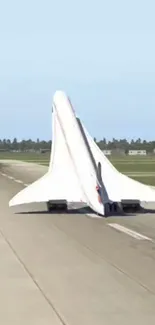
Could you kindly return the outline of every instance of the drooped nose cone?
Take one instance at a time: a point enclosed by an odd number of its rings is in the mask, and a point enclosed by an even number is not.
[[[56,106],[61,104],[65,101],[63,100],[67,100],[67,96],[64,91],[58,90],[57,90],[54,95],[53,97],[53,101]]]
[[[67,95],[64,91],[56,91],[53,97],[53,103],[54,108],[58,114],[64,114],[64,110],[67,116],[67,111],[69,114],[72,113],[75,115],[75,113],[71,102]]]

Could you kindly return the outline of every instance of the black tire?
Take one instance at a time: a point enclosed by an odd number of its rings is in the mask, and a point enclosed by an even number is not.
[[[105,217],[106,217],[110,216],[111,212],[111,204],[110,203],[106,203],[104,207],[105,207]]]

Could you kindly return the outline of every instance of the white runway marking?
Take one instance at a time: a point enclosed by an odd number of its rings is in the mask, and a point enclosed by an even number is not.
[[[0,172],[1,175],[8,178],[9,179],[15,181],[17,183],[22,184],[26,187],[30,185],[30,184],[25,183],[22,181],[18,179],[15,179],[15,177],[8,175],[4,173]]]
[[[16,179],[13,180],[18,183],[23,184],[23,181]]]
[[[15,180],[15,178],[11,176],[7,175],[8,178],[12,180]]]
[[[7,175],[5,173],[1,173],[2,176],[6,177]]]
[[[102,218],[102,217],[94,213],[87,213],[86,215],[92,218]]]
[[[131,236],[132,237],[138,240],[144,240],[153,241],[152,239],[137,232],[125,227],[118,224],[112,223],[114,224],[108,224],[110,227],[115,228],[115,229],[120,231]]]

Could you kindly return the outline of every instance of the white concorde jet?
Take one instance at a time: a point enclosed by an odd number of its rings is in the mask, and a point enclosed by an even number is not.
[[[69,99],[64,92],[57,90],[53,98],[52,117],[53,144],[52,147],[50,163],[48,172],[41,178],[22,190],[10,200],[9,207],[36,202],[46,202],[49,211],[58,208],[67,209],[68,204],[82,202],[89,206],[92,210],[101,215],[107,215],[116,212],[120,213],[129,209],[136,210],[140,209],[141,202],[155,202],[155,189],[134,180],[120,173],[110,162],[96,144],[83,125],[76,116]]]

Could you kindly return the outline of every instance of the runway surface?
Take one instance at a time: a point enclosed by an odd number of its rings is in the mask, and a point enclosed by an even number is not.
[[[155,214],[134,215],[125,217],[98,218],[95,214],[87,215],[83,213],[53,214],[47,214],[45,205],[32,205],[33,213],[26,213],[31,207],[24,207],[22,211],[8,208],[8,201],[21,189],[35,180],[46,172],[47,167],[33,164],[6,161],[0,164],[0,299],[0,324],[39,325],[57,324],[70,325],[101,325],[105,324],[112,325],[146,324],[155,325]]]

